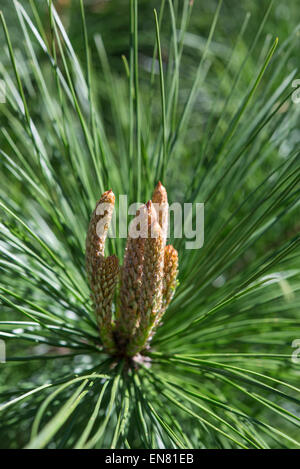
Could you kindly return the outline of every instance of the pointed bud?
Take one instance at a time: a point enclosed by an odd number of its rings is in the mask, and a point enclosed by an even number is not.
[[[94,211],[91,217],[86,240],[86,268],[91,290],[91,296],[96,316],[100,331],[100,335],[104,347],[109,353],[113,353],[115,345],[112,330],[112,305],[115,288],[119,278],[119,264],[116,256],[112,256],[105,259],[104,254],[105,243],[114,208],[115,196],[111,190],[105,192],[97,203]]]
[[[91,218],[86,239],[86,268],[90,283],[94,274],[97,269],[99,263],[104,257],[104,251],[105,243],[114,208],[115,198],[114,193],[110,190],[105,192],[97,203]]]
[[[154,190],[152,197],[152,201],[154,205],[159,223],[162,229],[164,244],[166,244],[167,235],[168,231],[168,209],[169,211],[167,192],[164,186],[159,181],[157,185]]]
[[[140,318],[139,326],[136,333],[127,348],[127,354],[132,357],[139,351],[145,348],[152,329],[155,323],[155,319],[160,312],[162,305],[163,274],[164,252],[164,242],[161,228],[156,219],[154,205],[150,201],[146,204],[148,221],[148,236],[145,240],[144,245],[144,253],[142,279],[139,302]]]
[[[117,318],[116,327],[118,338],[118,342],[123,349],[134,335],[139,324],[140,318],[139,300],[141,292],[145,236],[141,236],[147,230],[148,224],[147,219],[148,215],[148,211],[145,205],[136,210],[136,223],[131,225],[129,232],[125,251],[123,267],[121,273],[121,282],[119,302],[119,308],[117,312]]]

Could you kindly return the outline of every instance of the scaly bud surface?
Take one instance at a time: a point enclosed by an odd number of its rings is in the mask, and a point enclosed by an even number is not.
[[[104,250],[106,237],[113,213],[115,201],[115,197],[113,192],[110,190],[105,192],[97,203],[94,211],[91,217],[86,239],[86,267],[90,283],[93,282],[93,274],[97,271],[99,263],[104,259]]]
[[[119,310],[117,314],[117,323],[116,328],[118,332],[118,338],[120,346],[124,347],[130,340],[139,324],[140,319],[139,300],[141,292],[142,278],[144,239],[140,237],[136,238],[131,238],[129,235],[127,242],[121,276],[120,298],[119,305]]]
[[[159,181],[153,192],[152,198],[152,202],[154,205],[157,215],[158,221],[162,230],[163,236],[164,244],[166,244],[167,235],[168,231],[168,214],[169,210],[167,192],[164,186]]]
[[[144,255],[141,290],[139,303],[140,315],[140,322],[139,327],[134,337],[127,348],[127,355],[132,356],[147,346],[147,342],[152,329],[155,323],[155,319],[160,312],[162,305],[163,275],[164,255],[164,243],[162,230],[158,222],[153,204],[150,200],[146,205],[146,210],[148,225],[148,232],[144,244]]]
[[[167,309],[174,295],[177,284],[178,268],[178,253],[176,249],[171,245],[165,246],[164,255],[164,270],[163,293],[163,303],[162,307],[163,313]]]
[[[107,352],[112,353],[117,352],[113,335],[112,307],[115,289],[119,278],[119,262],[117,257],[114,255],[105,259],[100,263],[97,271],[92,295],[96,316],[103,345]]]
[[[111,256],[106,259],[104,256],[105,243],[114,208],[115,196],[111,190],[105,192],[97,203],[91,218],[86,239],[86,268],[91,289],[91,296],[93,303],[100,332],[100,336],[104,347],[109,353],[115,352],[115,343],[113,338],[112,315],[112,306],[114,293],[119,276],[119,262],[116,256]]]
[[[166,241],[168,229],[168,204],[167,191],[159,181],[153,193],[153,200],[139,208],[134,219],[130,225],[122,269],[115,255],[105,258],[104,253],[105,243],[114,208],[115,198],[111,190],[106,192],[100,198],[92,215],[86,239],[86,267],[91,290],[91,296],[104,349],[110,354],[129,357],[141,357],[141,353],[149,348],[149,344],[174,294],[177,283],[178,267],[178,252],[170,245],[166,246]],[[119,278],[121,282],[118,299],[114,302],[115,293]]]

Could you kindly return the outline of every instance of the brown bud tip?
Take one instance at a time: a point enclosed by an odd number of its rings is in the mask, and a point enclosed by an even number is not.
[[[168,202],[167,193],[166,188],[162,185],[163,184],[159,181],[155,188],[153,192],[152,199],[153,203],[164,204]]]
[[[101,195],[100,202],[104,202],[113,203],[115,202],[115,196],[111,189],[105,192]]]
[[[157,216],[155,208],[151,200],[149,200],[145,205],[146,211],[148,215],[148,226],[149,226],[156,222],[157,218]]]

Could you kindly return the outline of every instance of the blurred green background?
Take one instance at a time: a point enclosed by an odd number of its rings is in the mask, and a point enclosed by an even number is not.
[[[95,34],[101,34],[108,54],[112,62],[112,66],[117,70],[122,66],[120,59],[122,54],[127,55],[129,40],[128,32],[130,19],[129,14],[129,2],[125,0],[84,0],[89,39],[92,40]],[[252,0],[224,0],[222,7],[222,14],[215,35],[215,42],[220,54],[220,58],[226,59],[224,52],[234,45],[237,36],[247,13],[251,15],[246,37],[248,46],[252,42],[263,17],[271,2],[267,0],[256,1]],[[299,5],[296,0],[288,0],[284,2],[280,0],[275,0],[264,27],[264,33],[256,47],[258,55],[267,34],[277,35],[282,42],[291,32],[300,20]],[[212,18],[217,6],[217,0],[206,1],[194,0],[193,12],[189,27],[189,34],[185,43],[192,48],[202,48],[201,37],[205,40],[208,34]],[[153,8],[160,9],[161,0],[139,0],[139,36],[140,53],[151,57],[155,40]],[[84,55],[84,47],[81,32],[81,25],[78,0],[56,0],[54,3],[68,32],[77,53]],[[1,0],[1,8],[4,13],[12,37],[17,41],[21,35],[16,20],[15,12],[11,0]],[[45,30],[47,30],[48,15],[46,14],[47,8],[45,0],[36,0],[35,3],[41,13],[44,9]],[[169,15],[165,16],[162,34],[164,41],[168,42],[168,34],[166,23],[169,19]],[[30,11],[31,0],[25,0],[21,4]],[[182,7],[182,0],[174,0],[175,10]]]

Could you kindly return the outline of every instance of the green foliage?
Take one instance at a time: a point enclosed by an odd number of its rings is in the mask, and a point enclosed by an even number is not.
[[[138,0],[130,0],[130,51],[121,59],[118,48],[113,49],[119,65],[113,69],[101,35],[90,35],[82,2],[80,10],[81,26],[76,38],[85,48],[77,54],[50,0],[46,19],[33,0],[29,2],[31,10],[16,0],[7,9],[11,19],[14,6],[20,38],[16,44],[2,13],[3,39],[0,73],[6,83],[7,103],[0,104],[1,174],[0,294],[1,306],[0,336],[7,344],[7,363],[0,365],[0,447],[35,448],[299,448],[299,365],[291,360],[293,340],[300,339],[299,223],[296,218],[299,207],[299,106],[292,102],[292,83],[299,73],[296,51],[300,28],[289,31],[283,38],[265,34],[265,26],[272,4],[258,25],[246,16],[232,44],[215,41],[217,30],[225,27],[221,0],[213,13],[206,10],[205,17],[212,24],[205,40],[195,32],[189,33],[189,20],[195,29],[198,15],[193,16],[193,2],[164,0],[145,12],[149,29],[139,54]],[[128,194],[130,203],[147,200],[159,178],[167,188],[170,202],[205,202],[205,243],[201,250],[185,250],[185,239],[170,239],[179,252],[180,286],[148,353],[150,361],[130,370],[103,353],[90,301],[84,263],[85,236],[91,213],[100,194],[111,187],[116,195]],[[124,239],[110,239],[109,254],[122,255]],[[247,40],[248,27],[257,32]]]

